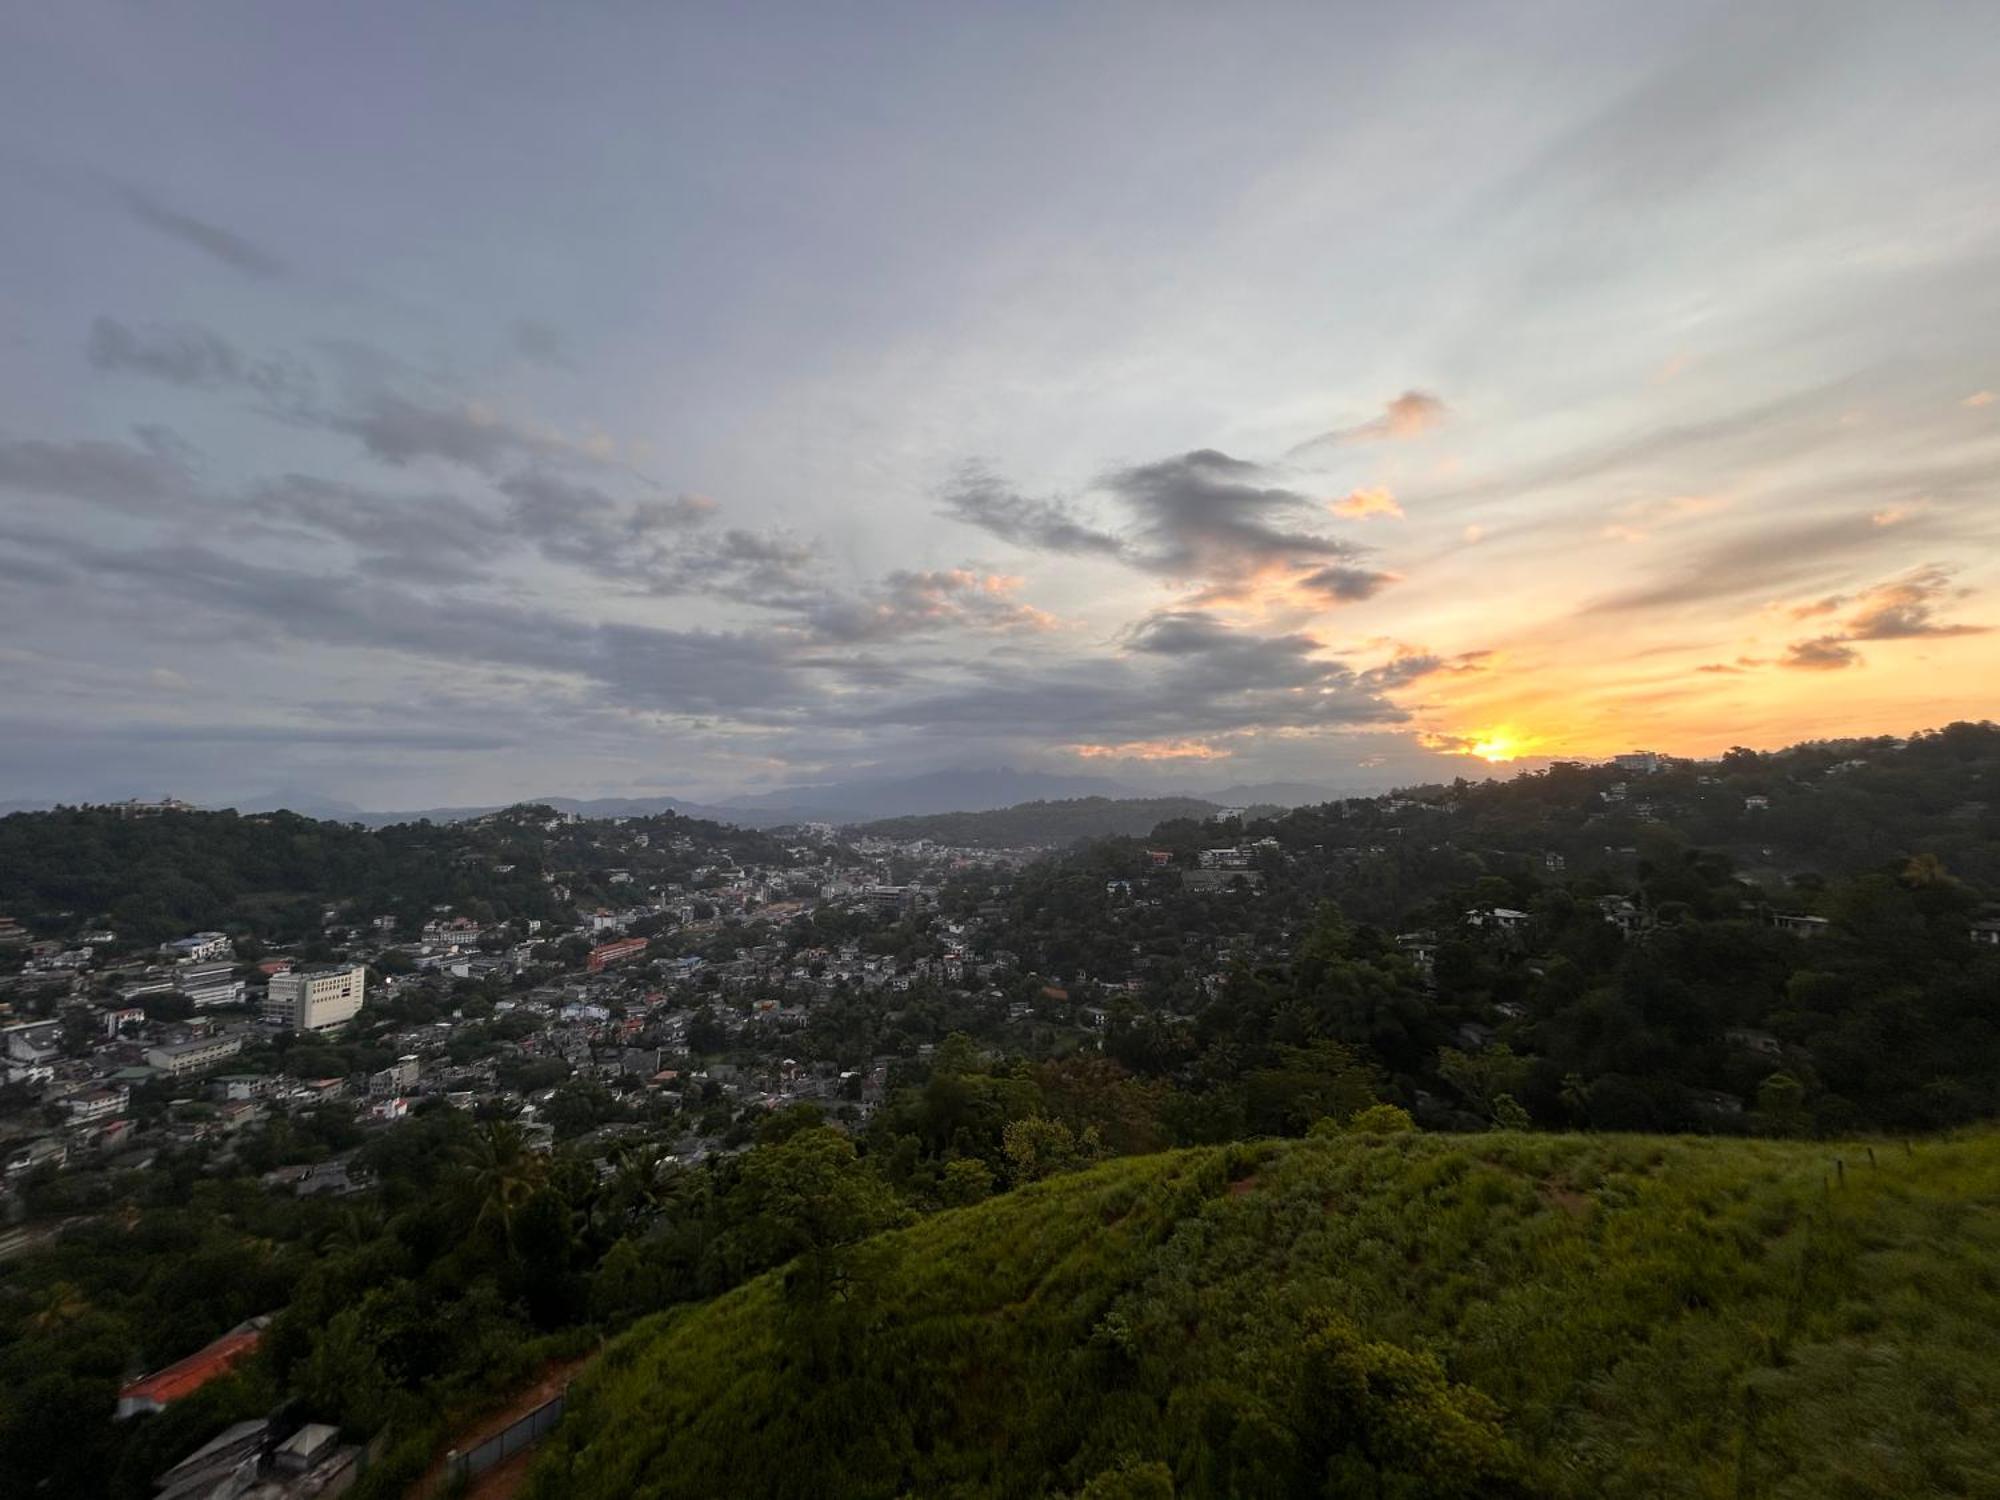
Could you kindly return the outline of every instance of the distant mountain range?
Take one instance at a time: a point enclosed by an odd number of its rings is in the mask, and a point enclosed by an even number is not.
[[[1223,806],[1211,800],[1175,797],[1119,799],[1092,797],[1078,799],[1038,800],[1001,809],[910,815],[860,824],[855,833],[902,840],[928,839],[953,847],[1004,849],[1063,846],[1080,840],[1116,836],[1146,836],[1163,823],[1179,819],[1205,820],[1223,813]]]
[[[285,809],[310,817],[376,827],[410,821],[457,822],[524,802],[543,804],[587,818],[651,816],[666,812],[760,829],[801,822],[848,824],[931,814],[995,811],[1033,802],[1057,802],[1088,798],[1126,800],[1173,796],[1228,807],[1305,805],[1356,794],[1356,790],[1291,781],[1217,788],[1141,786],[1107,777],[998,768],[945,770],[904,777],[869,778],[790,787],[709,804],[670,796],[582,799],[558,796],[519,798],[512,802],[396,810],[370,810],[301,790],[282,789],[231,803],[244,813]],[[0,804],[0,813],[45,808],[48,802]]]

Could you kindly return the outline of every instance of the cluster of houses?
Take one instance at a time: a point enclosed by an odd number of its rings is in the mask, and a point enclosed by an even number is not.
[[[342,961],[308,965],[281,952],[244,962],[226,932],[191,932],[142,954],[124,953],[108,930],[38,941],[19,921],[0,916],[0,943],[26,951],[21,972],[0,979],[0,1082],[14,1087],[14,1108],[0,1113],[0,1195],[43,1166],[139,1162],[160,1145],[229,1140],[277,1110],[344,1100],[363,1125],[393,1123],[428,1095],[465,1107],[509,1094],[509,1066],[551,1059],[622,1090],[647,1086],[743,1106],[822,1097],[866,1108],[878,1096],[888,1060],[842,1074],[827,1064],[774,1057],[768,1067],[690,1069],[685,1061],[689,1027],[704,1014],[727,1041],[775,1055],[828,995],[906,990],[923,981],[962,987],[990,981],[995,965],[970,958],[971,923],[943,925],[921,957],[894,959],[847,940],[801,945],[769,935],[826,907],[884,920],[930,909],[945,877],[996,856],[917,840],[841,842],[830,829],[804,831],[779,865],[752,866],[679,837],[652,850],[704,858],[681,880],[658,880],[648,834],[614,820],[586,825],[609,869],[543,876],[560,902],[577,889],[617,891],[618,904],[580,903],[571,922],[495,922],[443,908],[409,932],[391,915],[326,909],[321,937]],[[368,1028],[368,1043],[393,1048],[401,1061],[368,1077],[306,1078],[244,1068],[241,1055],[284,1032],[344,1040],[365,1006],[457,980],[483,981],[500,1000],[404,1029]],[[469,1027],[512,1016],[504,1045],[456,1063],[454,1041]],[[347,1191],[346,1179],[322,1174],[280,1184],[301,1191]],[[169,1105],[136,1120],[132,1106],[140,1091]],[[13,995],[39,990],[41,1014],[22,1014]],[[512,1100],[532,1124],[543,1101],[526,1094]],[[730,945],[739,929],[758,940]]]

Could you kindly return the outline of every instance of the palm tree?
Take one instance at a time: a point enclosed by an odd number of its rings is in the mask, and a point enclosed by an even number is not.
[[[498,1225],[506,1242],[511,1246],[515,1214],[539,1187],[546,1173],[546,1161],[530,1148],[525,1131],[513,1121],[488,1121],[473,1137],[464,1155],[474,1193],[480,1206],[474,1226]]]

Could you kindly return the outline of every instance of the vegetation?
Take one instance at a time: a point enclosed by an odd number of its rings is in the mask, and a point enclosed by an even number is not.
[[[864,824],[853,830],[859,834],[897,840],[927,839],[954,848],[1011,848],[1058,847],[1089,839],[1115,836],[1142,837],[1160,824],[1175,820],[1206,820],[1222,812],[1218,805],[1198,799],[1173,797],[1119,799],[1090,797],[1030,802],[998,810],[902,816]]]
[[[108,810],[70,808],[0,817],[0,911],[38,931],[61,936],[93,922],[109,924],[120,940],[104,951],[146,946],[199,929],[280,942],[320,936],[327,907],[347,910],[355,921],[395,915],[400,932],[412,933],[441,905],[486,921],[553,917],[566,909],[543,876],[560,871],[576,900],[611,898],[590,826],[566,823],[549,808],[520,807],[461,824],[402,824],[374,830],[285,813],[177,812],[130,819]],[[642,855],[643,872],[657,879],[681,878],[701,860],[723,851],[783,864],[783,849],[765,835],[667,814],[634,822],[656,846]]]
[[[2000,1286],[1990,1272],[2000,1245],[2000,1136],[1984,1133],[1904,1147],[1499,1134],[1449,1138],[1388,1128],[1376,1117],[1359,1133],[1132,1158],[1054,1179],[857,1244],[838,1290],[802,1297],[793,1279],[768,1275],[706,1306],[652,1318],[613,1345],[572,1393],[571,1414],[539,1466],[540,1497],[993,1495],[1684,1496],[1843,1497],[1993,1494],[2000,1483]]]

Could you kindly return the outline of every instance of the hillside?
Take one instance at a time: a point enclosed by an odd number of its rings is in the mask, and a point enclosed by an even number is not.
[[[2000,1485],[2000,1136],[1986,1133],[1905,1146],[1501,1134],[1337,1138],[1204,1149],[1119,1161],[929,1219],[845,1252],[837,1275],[769,1274],[709,1304],[651,1319],[614,1344],[584,1381],[534,1480],[537,1496],[1154,1496],[1892,1496],[1993,1494]]]
[[[997,810],[905,816],[866,823],[853,830],[861,834],[903,840],[929,839],[948,846],[975,848],[1053,847],[1091,838],[1144,836],[1160,824],[1175,820],[1203,821],[1222,811],[1220,804],[1192,798],[1086,798],[1029,802]]]
[[[603,825],[563,823],[548,808],[524,805],[458,824],[400,824],[374,829],[280,813],[180,812],[128,819],[111,810],[68,808],[0,817],[0,910],[38,933],[62,936],[99,920],[116,928],[122,947],[146,946],[193,929],[215,928],[279,941],[319,935],[327,905],[398,915],[403,933],[413,932],[439,906],[478,909],[493,919],[552,918],[562,910],[543,874],[561,870],[580,899],[607,895],[592,885],[592,872],[614,861],[602,845]],[[764,834],[666,813],[633,823],[626,834],[648,833],[652,849],[616,853],[615,862],[639,875],[674,878],[720,855],[784,863],[784,848]]]

